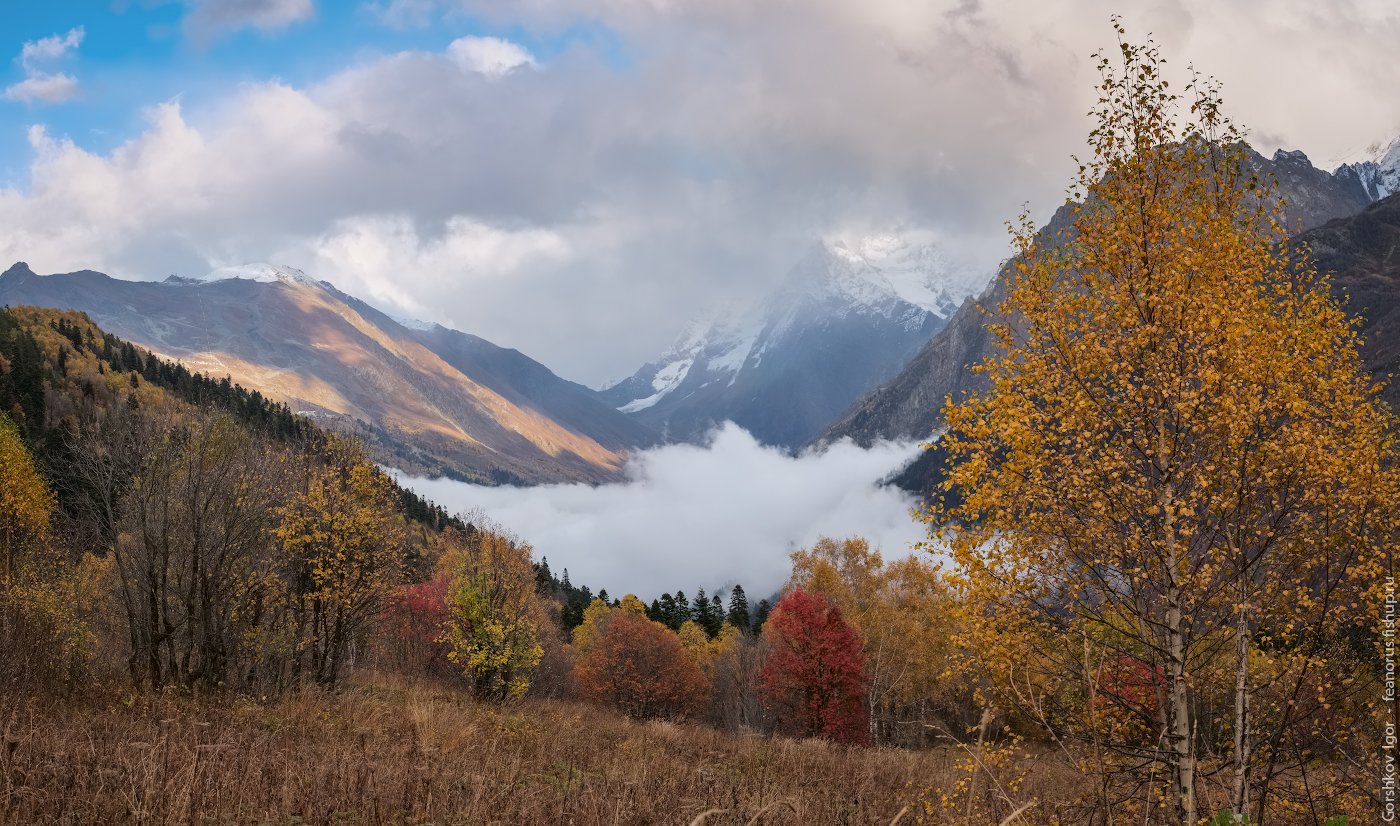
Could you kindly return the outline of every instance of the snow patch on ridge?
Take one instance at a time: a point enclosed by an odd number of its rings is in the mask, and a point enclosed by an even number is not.
[[[1378,154],[1376,161],[1378,199],[1400,192],[1400,136],[1397,136],[1383,153]]]
[[[1348,174],[1355,175],[1366,194],[1373,201],[1382,199],[1400,192],[1400,136],[1396,136],[1383,150],[1378,143],[1370,149],[1372,158],[1342,165],[1332,174],[1339,176]]]
[[[302,284],[314,286],[317,282],[300,270],[289,266],[260,263],[245,264],[218,268],[204,275],[191,279],[197,282],[208,283],[226,280],[246,280],[261,283],[277,283],[281,282]]]
[[[618,408],[621,412],[628,413],[637,412],[653,406],[672,391],[684,380],[693,364],[693,358],[687,358],[667,364],[656,373],[652,381],[652,387],[656,392],[651,396],[631,402]]]
[[[437,328],[439,325],[433,322],[429,322],[409,317],[402,317],[390,316],[393,320],[401,326],[408,329],[422,331],[431,331]]]
[[[845,238],[829,240],[824,244],[832,259],[842,265],[832,275],[831,284],[844,295],[867,307],[887,307],[891,298],[946,319],[962,300],[986,286],[987,275],[953,261],[931,240],[918,235],[886,232],[851,239]]]

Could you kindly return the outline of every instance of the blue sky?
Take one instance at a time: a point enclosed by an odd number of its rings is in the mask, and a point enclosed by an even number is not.
[[[135,280],[202,274],[218,267],[264,261],[296,267],[401,316],[439,322],[527,352],[567,377],[593,384],[623,377],[664,350],[694,315],[771,292],[815,244],[895,238],[934,244],[958,272],[989,279],[1008,248],[1004,224],[1026,205],[1042,219],[1058,205],[1084,143],[1097,74],[1090,54],[1115,42],[1109,14],[1120,13],[1132,37],[1152,32],[1180,76],[1189,62],[1223,81],[1227,111],[1248,128],[1257,149],[1299,148],[1324,167],[1365,155],[1400,134],[1400,5],[1391,0],[1275,0],[1264,17],[1253,0],[231,0],[0,0],[0,268],[23,259],[43,274],[88,268]]]
[[[321,0],[306,17],[270,26],[228,23],[206,31],[191,27],[194,5],[178,0],[64,0],[60,2],[0,0],[8,55],[0,54],[0,89],[23,81],[27,73],[19,58],[23,44],[80,30],[82,42],[61,58],[45,61],[40,70],[69,74],[79,83],[76,96],[61,102],[0,100],[0,181],[23,186],[29,152],[27,132],[36,123],[90,151],[107,152],[145,128],[144,109],[176,98],[191,112],[221,99],[240,84],[274,80],[303,87],[352,64],[407,50],[441,51],[457,38],[468,35],[501,37],[520,44],[544,60],[578,43],[588,43],[606,54],[613,68],[624,68],[627,60],[620,40],[598,25],[571,25],[537,33],[518,25],[485,22],[481,17],[453,9],[434,9],[412,17],[387,20],[382,6],[350,0]]]
[[[26,72],[18,60],[21,44],[79,29],[84,33],[80,46],[62,59],[52,61],[52,69],[75,76],[80,86],[76,97],[60,103],[0,101],[0,151],[5,159],[5,176],[12,181],[24,172],[23,160],[28,154],[26,133],[31,124],[41,123],[85,148],[100,152],[108,151],[143,128],[142,109],[176,97],[194,109],[240,83],[278,78],[297,84],[313,80],[344,64],[348,52],[372,47],[413,48],[438,45],[443,36],[432,30],[394,30],[378,25],[353,4],[328,4],[316,10],[314,18],[269,31],[248,27],[220,31],[207,38],[193,36],[182,28],[191,9],[181,3],[115,3],[110,0],[68,0],[64,2],[27,2],[12,0],[4,5],[10,59],[1,64],[0,85],[7,87],[24,79]]]

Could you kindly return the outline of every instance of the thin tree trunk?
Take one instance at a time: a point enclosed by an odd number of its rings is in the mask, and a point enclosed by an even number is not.
[[[1166,620],[1168,649],[1167,673],[1170,703],[1168,737],[1176,808],[1182,826],[1196,826],[1195,758],[1191,722],[1189,689],[1185,667],[1185,641],[1184,620],[1180,604],[1182,596],[1180,587],[1174,584],[1168,592],[1168,607]]]
[[[1181,543],[1174,517],[1176,501],[1174,486],[1168,478],[1159,479],[1161,486],[1160,503],[1164,520],[1162,533],[1165,556],[1165,576],[1167,664],[1166,674],[1169,692],[1168,729],[1167,734],[1175,808],[1182,826],[1196,826],[1195,744],[1191,710],[1191,691],[1188,682],[1186,655],[1187,643],[1186,619],[1182,607],[1184,596],[1183,570],[1189,570],[1189,559],[1182,558],[1185,549]],[[1159,420],[1156,429],[1158,436],[1158,456],[1164,458],[1170,455],[1166,439],[1165,421]]]
[[[971,824],[976,798],[977,783],[978,775],[982,765],[982,752],[986,737],[986,733],[993,716],[992,709],[988,707],[983,709],[978,728],[978,737],[971,774],[968,781],[965,817],[965,823]]]
[[[1236,674],[1235,697],[1234,745],[1235,772],[1232,794],[1232,810],[1239,820],[1249,812],[1249,778],[1252,747],[1250,709],[1249,660],[1249,635],[1247,609],[1245,602],[1245,582],[1241,573],[1238,615],[1236,626]]]

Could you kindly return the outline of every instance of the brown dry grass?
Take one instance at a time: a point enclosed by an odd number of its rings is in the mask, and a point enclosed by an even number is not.
[[[297,823],[436,824],[687,824],[706,811],[705,824],[888,824],[925,789],[956,782],[958,756],[948,750],[918,753],[891,749],[848,749],[820,742],[729,735],[703,726],[634,722],[586,705],[538,701],[502,708],[476,704],[449,689],[379,677],[337,695],[310,693],[269,704],[231,698],[136,697],[113,703],[72,703],[0,697],[0,823],[292,824]],[[1043,792],[1033,781],[1023,794]],[[902,823],[913,822],[917,804]]]

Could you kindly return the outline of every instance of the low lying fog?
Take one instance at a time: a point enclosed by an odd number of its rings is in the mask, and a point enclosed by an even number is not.
[[[607,589],[613,597],[632,591],[647,600],[681,588],[692,597],[697,586],[710,591],[740,582],[754,601],[775,591],[788,578],[788,553],[823,536],[865,536],[889,558],[905,555],[924,535],[922,525],[912,519],[913,496],[877,483],[918,455],[918,444],[885,443],[866,450],[844,441],[821,451],[792,456],[763,446],[738,425],[727,423],[713,433],[707,446],[671,445],[639,453],[627,464],[627,482],[593,487],[576,483],[525,488],[477,486],[448,480],[401,477],[401,482],[454,512],[478,509],[534,546],[537,559],[545,556],[556,575],[567,568],[574,584]]]

